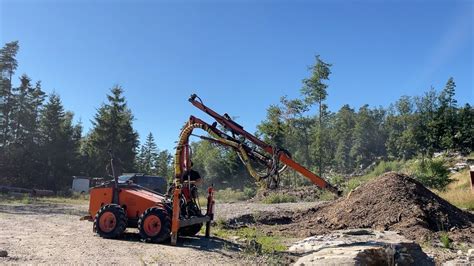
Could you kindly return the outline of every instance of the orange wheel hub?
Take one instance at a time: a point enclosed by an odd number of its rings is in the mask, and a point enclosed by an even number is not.
[[[144,220],[144,224],[143,227],[146,234],[151,237],[154,236],[156,236],[161,230],[161,221],[159,217],[154,215],[150,215]]]
[[[100,228],[103,232],[108,233],[114,230],[116,226],[116,219],[115,215],[111,212],[106,212],[102,214],[99,220],[99,224]]]

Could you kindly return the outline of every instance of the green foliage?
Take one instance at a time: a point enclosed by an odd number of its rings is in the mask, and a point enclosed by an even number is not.
[[[153,135],[149,133],[144,144],[142,144],[140,152],[136,158],[136,162],[135,162],[138,173],[139,172],[152,175],[156,175],[170,178],[173,176],[171,164],[172,157],[170,153],[166,150],[160,151],[155,143]]]
[[[333,193],[326,190],[322,190],[321,194],[319,196],[319,200],[324,201],[331,201],[335,199],[336,199],[336,195]]]
[[[88,166],[87,173],[90,176],[104,176],[111,175],[111,171],[106,171],[106,167],[110,160],[109,149],[116,159],[115,164],[116,170],[119,174],[125,172],[133,172],[137,146],[138,148],[138,135],[132,126],[133,116],[130,109],[128,109],[125,98],[123,96],[123,90],[120,86],[116,86],[111,89],[111,94],[107,95],[108,103],[101,106],[98,110],[92,122],[93,126],[91,133],[87,136],[83,151],[87,159]]]
[[[358,176],[350,179],[345,183],[345,187],[344,191],[346,194],[352,190],[356,189],[359,186],[376,177],[388,172],[394,171],[395,172],[399,172],[404,169],[405,165],[405,161],[381,161],[368,173],[362,176]]]
[[[266,204],[286,203],[289,202],[296,202],[297,200],[296,196],[286,194],[282,193],[271,193],[263,199],[262,202]]]
[[[249,199],[245,193],[237,189],[228,188],[224,189],[220,189],[215,192],[215,197],[216,201],[221,202],[234,202],[243,201]]]
[[[243,192],[246,198],[249,199],[253,198],[255,196],[257,191],[255,187],[244,187],[244,188]]]
[[[440,190],[444,190],[448,184],[453,181],[449,178],[449,171],[445,165],[445,162],[441,159],[425,159],[415,161],[411,167],[411,173],[412,177],[419,181],[426,186],[432,188]]]
[[[342,175],[335,175],[330,178],[331,185],[332,184],[338,187],[344,184],[345,180],[344,176]]]
[[[442,245],[445,248],[449,248],[447,249],[451,248],[451,241],[449,237],[448,233],[443,231],[442,233],[441,231],[439,238],[440,236],[440,241]]]
[[[215,230],[214,229],[214,234],[219,237],[227,239],[231,239],[233,236],[237,236],[244,241],[244,252],[255,255],[260,255],[273,254],[276,252],[281,252],[286,250],[287,248],[282,242],[282,238],[275,236],[269,236],[260,230],[252,227],[245,227],[240,229],[230,230],[220,228]]]
[[[331,67],[317,56],[309,77],[303,80],[300,97],[295,99],[281,98],[280,103],[271,105],[267,110],[267,118],[257,126],[259,136],[269,143],[287,149],[295,160],[312,171],[318,171],[321,176],[336,173],[348,174],[360,172],[375,161],[395,161],[410,160],[419,156],[430,157],[436,152],[450,150],[468,154],[474,151],[474,110],[469,103],[459,107],[456,100],[456,86],[454,78],[450,78],[440,93],[433,88],[418,97],[403,96],[388,109],[374,108],[364,105],[357,111],[345,104],[338,112],[331,112],[325,104]],[[5,44],[0,50],[0,184],[61,190],[70,186],[71,175],[107,176],[105,168],[109,161],[108,149],[113,150],[119,172],[141,171],[169,177],[173,176],[172,157],[167,150],[159,150],[150,134],[139,150],[138,134],[133,128],[133,115],[126,103],[122,88],[118,85],[112,88],[106,103],[99,107],[93,121],[93,129],[83,137],[81,124],[75,124],[73,114],[64,109],[59,96],[52,94],[48,97],[43,91],[40,81],[35,83],[28,75],[21,75],[17,86],[12,79],[18,66],[16,56],[19,49],[18,41]],[[239,189],[233,198],[249,198],[253,193],[254,182],[234,152],[203,141],[191,143],[195,168],[204,177],[205,185],[214,184],[217,189],[229,187]],[[429,163],[413,167],[418,179],[432,187],[441,188],[448,183],[440,163]],[[381,162],[372,173],[348,181],[345,188],[350,189],[378,174],[388,170],[397,170],[399,166]],[[307,184],[308,180],[290,171],[281,175],[282,184],[296,186]],[[317,112],[308,114],[314,107],[318,108]]]

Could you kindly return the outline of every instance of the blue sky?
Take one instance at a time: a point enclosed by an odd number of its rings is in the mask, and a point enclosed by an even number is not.
[[[468,1],[313,1],[52,1],[0,0],[0,40],[3,44],[8,41],[20,40],[18,76],[26,72],[34,80],[41,80],[47,92],[55,91],[61,96],[66,109],[73,111],[82,122],[87,133],[96,110],[105,100],[105,95],[114,84],[123,85],[128,103],[136,118],[134,125],[143,139],[149,131],[153,133],[160,148],[173,149],[181,127],[191,114],[210,120],[186,101],[191,93],[197,93],[205,103],[219,112],[238,117],[239,123],[252,132],[265,115],[267,106],[278,102],[280,96],[298,97],[302,79],[308,76],[307,67],[314,62],[314,56],[319,53],[323,60],[333,64],[327,103],[333,112],[346,103],[356,108],[366,103],[372,106],[386,106],[395,101],[402,95],[420,95],[431,86],[440,90],[451,75],[457,83],[457,98],[460,103],[474,103],[473,63],[474,59],[474,1]]]

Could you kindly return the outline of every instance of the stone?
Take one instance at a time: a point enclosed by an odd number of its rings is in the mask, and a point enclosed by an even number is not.
[[[469,249],[467,252],[467,256],[470,257],[474,257],[474,249]]]
[[[0,257],[7,257],[8,256],[8,252],[5,250],[0,250]]]
[[[334,231],[328,234],[310,237],[296,243],[289,248],[289,251],[304,255],[294,264],[297,265],[434,265],[433,259],[429,257],[424,253],[419,245],[392,231],[386,231],[382,232],[373,230],[361,229],[351,229]]]

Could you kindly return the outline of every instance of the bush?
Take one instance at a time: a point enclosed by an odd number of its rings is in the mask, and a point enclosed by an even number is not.
[[[339,187],[344,184],[345,180],[344,176],[340,175],[335,175],[330,178],[331,183],[336,186]]]
[[[297,200],[297,198],[295,196],[286,194],[276,193],[272,193],[265,197],[262,202],[266,204],[284,203],[289,202],[296,202]]]
[[[451,240],[450,240],[447,232],[441,232],[440,235],[440,242],[441,242],[443,247],[446,248],[450,248],[451,246]]]
[[[247,199],[253,198],[256,194],[256,189],[251,187],[245,187],[243,191],[244,194]]]
[[[373,170],[372,172],[368,174],[371,177],[376,177],[381,175],[387,172],[389,172],[393,171],[398,172],[403,169],[404,161],[381,161]]]
[[[411,172],[412,177],[428,187],[444,191],[447,185],[453,181],[449,177],[449,171],[444,164],[444,160],[440,159],[426,159],[424,160],[415,161],[411,167]]]
[[[231,202],[243,201],[249,198],[245,195],[245,193],[237,189],[227,188],[225,189],[217,190],[215,193],[215,197],[217,201],[222,202],[230,203]]]

